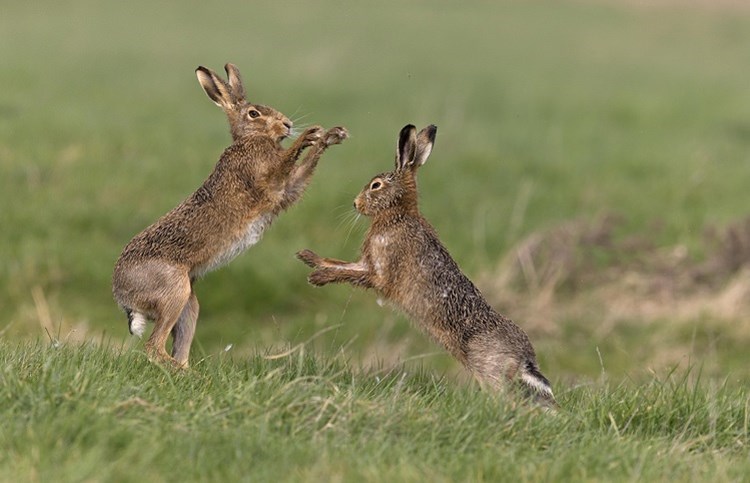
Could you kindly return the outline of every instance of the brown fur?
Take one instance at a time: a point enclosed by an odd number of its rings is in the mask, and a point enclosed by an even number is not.
[[[297,201],[307,186],[320,157],[329,145],[341,143],[348,135],[344,128],[336,127],[325,132],[318,126],[309,128],[286,150],[279,143],[291,133],[292,123],[287,117],[270,107],[249,103],[237,67],[227,63],[228,83],[208,68],[199,67],[196,71],[199,82],[208,96],[225,111],[234,143],[224,151],[211,174],[192,195],[133,238],[125,247],[115,266],[113,277],[113,293],[118,304],[124,308],[132,325],[134,319],[146,318],[155,321],[155,327],[145,346],[150,358],[186,367],[200,307],[193,291],[193,283],[197,277],[226,263],[245,249],[258,241],[263,231],[279,213]],[[172,357],[165,351],[166,340],[171,332],[173,339]],[[310,147],[302,162],[296,163],[303,150]]]
[[[534,350],[525,332],[510,320],[496,312],[486,301],[478,289],[462,272],[440,241],[434,229],[419,212],[416,179],[416,170],[427,161],[434,142],[437,127],[429,125],[417,135],[414,126],[408,125],[400,133],[395,170],[375,176],[355,198],[355,207],[362,214],[373,217],[361,249],[361,258],[353,263],[321,257],[309,250],[298,252],[297,257],[315,270],[309,276],[309,282],[316,286],[345,282],[356,286],[375,289],[380,295],[410,316],[419,326],[453,355],[483,384],[497,388],[506,386],[506,381],[518,381],[526,393],[541,404],[550,407],[556,406],[548,381],[539,371]]]

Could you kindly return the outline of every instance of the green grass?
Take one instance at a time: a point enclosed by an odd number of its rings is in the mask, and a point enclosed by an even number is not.
[[[741,479],[747,472],[747,402],[749,322],[747,305],[726,317],[698,310],[688,317],[678,306],[649,319],[617,314],[607,301],[590,302],[584,292],[575,310],[550,311],[496,306],[529,331],[542,365],[569,412],[558,418],[532,416],[466,386],[462,369],[401,316],[376,305],[374,294],[339,286],[315,289],[304,281],[309,270],[292,256],[302,247],[345,260],[355,258],[367,221],[350,224],[352,199],[371,175],[390,168],[397,132],[406,123],[439,125],[435,150],[420,174],[421,207],[459,264],[492,300],[506,300],[494,288],[503,260],[523,238],[575,218],[587,220],[611,212],[623,216],[616,237],[640,237],[666,252],[681,245],[695,261],[705,256],[704,231],[748,215],[750,200],[749,10],[676,6],[640,8],[629,2],[530,1],[304,2],[117,2],[43,0],[3,4],[0,28],[0,345],[4,359],[0,480],[179,479],[173,468],[183,468],[189,479],[477,479],[527,479]],[[327,152],[303,201],[281,216],[256,247],[195,285],[201,305],[191,376],[172,376],[144,362],[110,293],[111,268],[127,240],[187,196],[201,183],[230,139],[223,114],[203,95],[192,71],[200,64],[218,70],[229,60],[240,66],[252,100],[271,105],[303,124],[346,125],[352,138]],[[269,362],[257,356],[304,343],[310,357]],[[598,248],[583,252],[605,271],[613,255]],[[118,355],[91,347],[100,341],[135,347]],[[64,344],[59,351],[28,342],[49,336]],[[684,375],[687,367],[701,367],[700,383]],[[375,384],[376,371],[392,374]]]
[[[0,406],[0,479],[7,481],[317,481],[537,481],[541,480],[674,481],[739,481],[750,471],[746,448],[750,442],[750,396],[745,387],[701,381],[698,374],[672,374],[640,384],[599,382],[566,390],[559,395],[565,410],[556,416],[511,405],[502,397],[458,387],[454,381],[434,379],[422,371],[395,370],[381,375],[354,370],[344,358],[323,359],[297,352],[285,358],[270,361],[259,355],[239,360],[220,354],[202,361],[188,373],[173,374],[148,363],[140,351],[32,343],[12,344],[0,342]]]
[[[526,235],[575,217],[585,218],[613,210],[625,218],[622,235],[646,233],[657,245],[685,244],[691,256],[700,257],[704,227],[733,220],[748,213],[750,175],[746,46],[750,40],[750,17],[746,11],[665,8],[657,10],[563,2],[382,3],[318,1],[293,6],[236,4],[220,9],[197,2],[154,5],[136,1],[123,5],[80,1],[7,5],[0,20],[0,207],[0,324],[8,337],[38,336],[45,329],[82,339],[101,335],[125,339],[125,320],[112,302],[109,286],[113,263],[127,240],[196,189],[230,140],[222,113],[201,92],[192,71],[200,63],[218,70],[228,60],[242,68],[251,98],[274,106],[305,123],[346,124],[353,137],[326,154],[305,199],[276,222],[260,243],[229,266],[207,276],[195,286],[202,306],[197,342],[209,350],[231,343],[247,352],[278,343],[297,343],[325,327],[342,325],[321,338],[322,348],[336,350],[345,343],[354,357],[399,359],[436,350],[401,318],[377,307],[372,296],[343,287],[311,288],[304,282],[307,271],[292,255],[305,246],[339,258],[355,258],[366,221],[350,226],[351,200],[370,176],[391,166],[396,133],[407,122],[440,126],[435,152],[420,176],[423,210],[469,277],[491,273],[508,250]],[[564,375],[582,374],[563,357],[547,361]],[[531,333],[542,352],[554,351],[559,341]],[[590,350],[583,375],[597,374],[599,361]],[[595,328],[606,314],[595,313],[581,323]],[[627,360],[614,370],[626,372],[640,360]],[[446,358],[436,358],[435,368],[456,367]]]

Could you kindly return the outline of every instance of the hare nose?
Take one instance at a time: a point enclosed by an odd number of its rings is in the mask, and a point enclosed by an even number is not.
[[[293,126],[293,123],[291,121],[287,120],[288,121],[284,121],[283,124],[288,130],[291,130]]]

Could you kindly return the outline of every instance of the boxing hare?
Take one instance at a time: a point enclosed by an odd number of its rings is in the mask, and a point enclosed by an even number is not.
[[[314,269],[308,281],[315,286],[344,282],[360,287],[375,289],[380,296],[402,310],[465,366],[484,386],[505,387],[507,381],[517,381],[525,394],[543,406],[557,407],[549,382],[540,372],[532,345],[524,331],[510,320],[499,314],[487,303],[478,289],[461,271],[440,241],[434,229],[419,212],[416,178],[417,169],[425,163],[433,147],[437,129],[433,124],[416,134],[414,125],[407,125],[400,132],[396,157],[395,170],[375,176],[356,197],[354,204],[359,213],[373,218],[362,246],[360,259],[353,263],[321,257],[309,250],[300,251],[296,257]]]
[[[198,81],[209,98],[226,112],[233,142],[222,154],[210,175],[192,195],[133,238],[125,247],[116,263],[113,276],[113,294],[117,302],[126,312],[131,333],[141,336],[145,330],[147,320],[154,320],[154,329],[146,344],[146,351],[150,359],[187,368],[190,348],[195,332],[199,306],[192,286],[196,278],[227,263],[246,249],[258,242],[262,234],[279,213],[297,201],[305,189],[322,154],[328,146],[342,142],[348,135],[345,128],[335,127],[325,132],[320,126],[308,128],[285,150],[280,143],[292,131],[292,121],[273,108],[248,102],[237,66],[226,64],[228,82],[201,65],[196,71]],[[173,339],[172,356],[166,352],[166,341],[171,332]],[[302,151],[309,147],[305,157],[297,163]]]

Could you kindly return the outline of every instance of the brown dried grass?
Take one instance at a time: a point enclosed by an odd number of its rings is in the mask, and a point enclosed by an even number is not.
[[[721,321],[750,325],[750,217],[737,221],[722,229],[708,229],[705,239],[705,257],[699,261],[692,258],[685,246],[659,246],[646,235],[617,238],[615,231],[622,221],[620,217],[609,214],[590,220],[573,220],[531,235],[517,244],[495,270],[480,277],[480,283],[492,303],[501,310],[520,320],[532,331],[555,333],[563,320],[582,317],[601,321],[596,330],[606,332],[622,320],[639,320],[648,323],[658,320],[686,321],[709,317]]]

